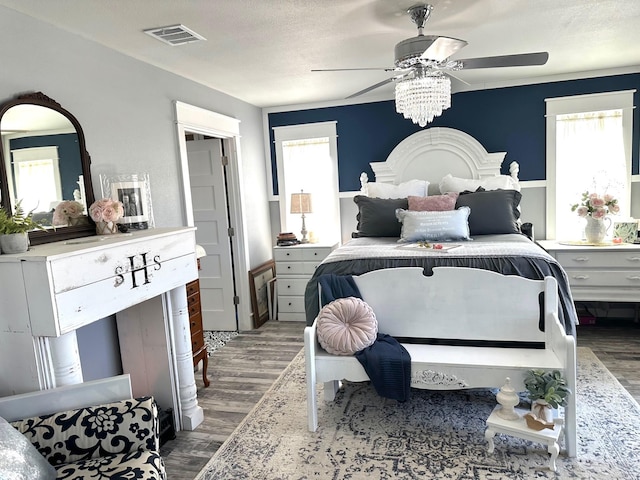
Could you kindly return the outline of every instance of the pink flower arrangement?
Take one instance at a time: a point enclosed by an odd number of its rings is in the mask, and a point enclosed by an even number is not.
[[[104,198],[94,202],[89,208],[89,214],[94,222],[114,222],[123,217],[124,213],[123,204],[119,201],[108,198]]]
[[[590,216],[597,219],[603,218],[610,213],[617,214],[620,210],[617,199],[615,199],[611,194],[606,194],[602,196],[596,193],[586,192],[582,194],[582,203],[572,205],[571,210],[576,212],[581,217],[585,217]]]
[[[84,206],[80,203],[76,201],[61,201],[55,208],[52,219],[53,226],[68,225],[71,223],[71,219],[76,219],[82,216],[84,211]]]

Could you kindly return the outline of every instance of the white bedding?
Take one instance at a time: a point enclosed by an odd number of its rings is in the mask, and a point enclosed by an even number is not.
[[[346,260],[353,260],[367,258],[407,258],[419,256],[475,257],[481,257],[528,256],[543,259],[551,263],[556,263],[555,259],[539,246],[520,234],[479,235],[475,240],[454,242],[438,242],[445,246],[454,244],[458,247],[448,250],[444,250],[421,248],[407,248],[410,244],[397,242],[396,238],[382,237],[365,237],[353,239],[332,252],[322,263],[327,263]]]

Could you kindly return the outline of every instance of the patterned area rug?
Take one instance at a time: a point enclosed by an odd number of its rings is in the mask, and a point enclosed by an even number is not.
[[[204,340],[207,347],[208,355],[210,356],[218,349],[222,347],[230,340],[237,336],[239,332],[231,331],[204,331]]]
[[[496,403],[494,393],[487,391],[434,392],[413,389],[410,401],[402,404],[379,397],[368,383],[346,383],[332,403],[319,402],[319,429],[315,434],[307,431],[304,359],[301,351],[280,377],[199,474],[195,480],[234,479],[422,479],[429,478],[462,480],[531,479],[625,479],[640,478],[640,407],[589,349],[580,346],[578,350],[578,458],[567,458],[562,451],[557,461],[558,473],[548,470],[549,456],[544,445],[497,434],[495,452],[489,455],[484,437],[485,421]]]

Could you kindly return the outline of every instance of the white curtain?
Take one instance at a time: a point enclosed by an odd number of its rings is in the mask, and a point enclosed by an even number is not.
[[[625,201],[627,197],[627,168],[624,148],[623,133],[622,110],[603,111],[562,115],[556,116],[556,239],[575,239],[582,238],[585,220],[577,216],[576,212],[571,212],[571,206],[581,201],[582,195],[585,191],[603,194],[608,193],[618,199],[621,210],[618,217],[629,216],[629,207]]]

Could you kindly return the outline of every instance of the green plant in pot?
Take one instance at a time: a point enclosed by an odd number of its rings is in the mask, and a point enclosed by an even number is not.
[[[561,372],[557,370],[549,371],[538,369],[528,371],[525,377],[524,384],[528,392],[528,397],[532,402],[532,413],[530,417],[525,416],[528,426],[537,430],[544,428],[553,428],[553,416],[552,409],[556,409],[561,406],[566,406],[568,397],[573,392],[568,388],[566,380]]]
[[[16,203],[14,215],[10,215],[5,209],[0,208],[0,251],[7,254],[14,253],[21,253],[26,251],[29,245],[28,232],[35,229],[45,230],[41,223],[33,219],[33,210],[28,213],[25,212],[21,205],[21,200]]]

